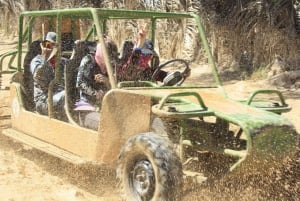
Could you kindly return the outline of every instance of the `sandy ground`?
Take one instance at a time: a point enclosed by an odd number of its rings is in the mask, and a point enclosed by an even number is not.
[[[90,168],[74,166],[58,159],[31,148],[21,145],[0,134],[0,201],[92,201],[96,200],[103,201],[105,200],[110,201],[118,200],[115,178],[115,174],[113,170],[107,170],[100,167]],[[213,186],[193,186],[184,190],[184,200],[268,200],[268,196],[263,198],[261,195],[277,194],[276,196],[269,196],[271,201],[275,197],[279,200],[300,200],[300,177],[299,160],[296,165],[292,164],[296,171],[292,173],[288,172],[278,173],[280,176],[288,174],[286,177],[292,178],[292,181],[285,179],[281,180],[276,177],[277,181],[274,185],[268,185],[269,188],[257,187],[256,180],[251,179],[246,184],[232,183],[220,183]],[[226,88],[230,93],[230,97],[246,97],[249,93],[255,89],[264,88],[271,88],[266,81],[241,81],[234,84],[226,84]],[[298,132],[300,132],[300,90],[286,90],[285,88],[284,93],[287,99],[287,103],[293,107],[293,110],[285,115],[295,126]],[[0,130],[10,127],[10,115],[9,94],[9,90],[0,90]],[[9,74],[2,77],[2,86],[8,86]],[[0,53],[12,47],[12,45],[8,46],[2,45],[0,49]],[[224,190],[225,185],[229,185],[227,190]],[[260,192],[267,191],[264,193]],[[239,185],[243,186],[237,187]]]

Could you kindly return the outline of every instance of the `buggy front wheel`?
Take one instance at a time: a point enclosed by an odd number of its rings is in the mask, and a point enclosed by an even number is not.
[[[120,187],[122,199],[128,201],[171,201],[180,200],[180,195],[182,183],[182,166],[180,160],[173,150],[169,141],[159,135],[152,133],[144,133],[131,137],[124,146],[121,151],[118,160],[117,175]]]

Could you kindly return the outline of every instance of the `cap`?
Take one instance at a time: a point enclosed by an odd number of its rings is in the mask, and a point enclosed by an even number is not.
[[[147,39],[146,39],[141,49],[141,53],[146,56],[153,55],[153,44],[151,40]]]
[[[153,42],[151,40],[147,39],[146,39],[144,43],[142,48],[153,50]]]
[[[153,53],[150,49],[144,48],[142,48],[141,51],[142,55],[147,56],[153,55]]]
[[[48,41],[54,43],[56,43],[56,33],[54,32],[47,32],[44,38],[44,41]]]

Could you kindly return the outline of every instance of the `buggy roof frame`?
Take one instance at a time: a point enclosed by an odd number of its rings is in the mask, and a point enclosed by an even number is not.
[[[21,71],[22,44],[25,40],[26,36],[28,36],[28,43],[32,42],[31,41],[32,31],[32,25],[33,19],[37,17],[41,17],[56,18],[56,28],[58,47],[57,59],[61,58],[61,49],[60,45],[61,39],[61,28],[62,24],[61,22],[63,18],[80,19],[93,19],[99,41],[99,42],[104,45],[103,33],[106,28],[106,20],[123,19],[150,19],[151,21],[152,40],[154,41],[154,34],[155,24],[157,19],[188,19],[186,18],[194,19],[202,44],[207,56],[210,67],[214,77],[215,82],[218,87],[222,85],[218,75],[217,68],[210,49],[200,17],[196,13],[176,12],[168,12],[148,11],[136,10],[114,9],[92,8],[73,8],[71,9],[46,10],[40,11],[25,11],[20,14],[19,25],[19,32],[18,55],[18,71]],[[102,49],[103,49],[104,58],[107,68],[112,88],[115,88],[117,83],[113,75],[113,71],[109,59],[107,52],[106,46],[103,45]],[[24,33],[23,31],[24,25],[25,24],[24,19],[25,17],[29,17],[28,26]],[[56,76],[58,78],[60,73],[56,70]]]
[[[184,18],[193,18],[195,14],[191,13],[176,12],[169,12],[147,11],[136,10],[114,9],[92,8],[74,8],[70,9],[49,10],[35,11],[26,11],[21,13],[21,16],[56,16],[61,15],[65,17],[79,18],[83,19],[84,18],[93,18],[93,12],[96,12],[99,17],[105,19],[147,19],[151,18],[151,19]]]

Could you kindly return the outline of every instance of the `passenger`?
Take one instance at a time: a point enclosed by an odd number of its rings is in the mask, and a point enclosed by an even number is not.
[[[110,89],[110,85],[104,61],[102,54],[101,44],[97,44],[95,55],[88,54],[82,58],[78,71],[76,83],[76,86],[79,91],[80,97],[80,101],[76,103],[77,108],[75,109],[80,111],[84,110],[85,115],[80,117],[81,119],[81,125],[85,127],[91,128],[95,130],[97,129],[100,116],[98,112],[100,108],[102,99],[105,93]],[[117,47],[108,37],[105,38],[108,51],[112,61],[118,57]]]
[[[94,105],[101,100],[105,92],[107,92],[110,88],[110,84],[108,79],[108,75],[103,60],[101,49],[101,44],[97,44],[95,55],[89,54],[83,57],[78,70],[76,86],[80,92],[80,101],[88,103]],[[107,43],[112,44],[110,49],[108,46],[108,50],[112,49],[112,54],[111,52],[112,57],[117,56],[118,52],[116,46],[111,42]]]
[[[43,41],[40,43],[41,49],[41,54],[39,54],[33,58],[30,64],[30,70],[33,75],[34,85],[34,99],[36,110],[39,114],[48,115],[48,90],[50,82],[55,79],[55,68],[56,64],[55,63],[56,59],[55,56],[57,51],[56,44],[56,32],[48,32],[45,36]],[[53,94],[53,103],[54,111],[64,111],[64,99],[65,95],[64,86],[60,84],[54,85]],[[59,68],[61,68],[61,72],[63,72],[63,69],[67,62],[67,59],[62,59],[60,65],[59,63]]]
[[[118,81],[140,81],[138,80],[147,81],[152,81],[152,76],[155,71],[159,65],[160,61],[158,56],[154,49],[152,41],[148,39],[146,39],[148,31],[148,27],[146,24],[139,32],[137,38],[136,43],[132,45],[132,54],[129,56],[127,61],[121,68],[118,72]],[[166,85],[174,85],[184,77],[188,77],[190,75],[190,71],[183,75],[179,72],[171,73],[161,70],[159,70],[154,79],[157,81],[163,82],[165,78],[169,75],[174,78]],[[131,45],[126,45],[129,46]]]

